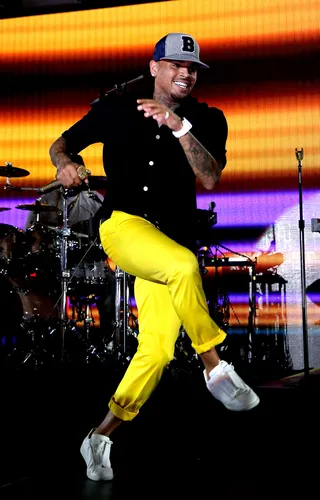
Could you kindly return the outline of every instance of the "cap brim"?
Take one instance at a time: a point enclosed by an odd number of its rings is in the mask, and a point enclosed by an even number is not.
[[[201,68],[207,69],[210,68],[208,65],[200,61],[200,60],[193,56],[192,55],[176,54],[177,55],[173,55],[160,58],[160,60],[168,60],[187,61],[192,62],[196,64]]]

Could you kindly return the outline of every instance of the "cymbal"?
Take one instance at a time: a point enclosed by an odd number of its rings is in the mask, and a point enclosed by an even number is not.
[[[26,210],[38,213],[43,212],[47,212],[60,211],[58,208],[50,205],[42,204],[23,204],[15,207],[15,208],[23,210]]]
[[[6,177],[10,178],[11,177],[24,177],[30,175],[30,172],[24,169],[19,168],[15,167],[10,164],[5,165],[7,166],[0,166],[0,177]]]
[[[11,210],[11,208],[5,207],[0,207],[0,212]]]

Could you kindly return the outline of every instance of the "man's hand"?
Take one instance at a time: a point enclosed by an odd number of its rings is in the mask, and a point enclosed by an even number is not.
[[[169,108],[161,103],[151,99],[138,99],[137,101],[138,105],[137,109],[144,112],[144,117],[151,117],[157,121],[159,125],[165,125],[173,131],[177,131],[181,130],[182,126],[182,122],[181,118],[177,115]]]
[[[87,183],[87,172],[84,166],[73,161],[71,159],[66,153],[66,143],[65,138],[61,136],[50,146],[49,153],[51,160],[53,164],[57,169],[56,179],[66,188],[74,187],[80,185],[83,181]]]
[[[81,184],[84,179],[86,182],[86,177],[82,176],[85,171],[85,167],[69,160],[70,161],[65,161],[57,166],[57,173],[56,177],[61,183],[64,187],[69,188],[77,186]]]

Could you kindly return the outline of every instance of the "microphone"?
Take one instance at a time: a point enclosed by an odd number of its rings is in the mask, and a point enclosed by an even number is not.
[[[296,160],[297,158],[298,162],[301,162],[303,160],[304,154],[304,150],[303,148],[297,149],[299,148],[295,148]]]
[[[85,168],[84,161],[81,155],[72,153],[69,153],[70,159],[73,162],[78,164],[79,166],[77,169],[78,176],[79,176],[82,181],[86,176],[87,176],[91,174],[91,172]],[[43,194],[50,193],[50,192],[59,188],[63,185],[62,184],[59,180],[54,180],[44,186],[39,188],[38,191],[39,192]]]
[[[38,192],[42,194],[46,194],[58,189],[59,188],[63,186],[63,184],[58,180],[54,180],[43,186],[37,189],[37,193]],[[69,189],[78,189],[82,187],[82,185]],[[89,175],[89,173],[91,172],[87,171],[87,175]]]
[[[45,185],[45,186],[38,188],[38,192],[45,194],[57,189],[62,186],[61,182],[58,180],[54,180]]]

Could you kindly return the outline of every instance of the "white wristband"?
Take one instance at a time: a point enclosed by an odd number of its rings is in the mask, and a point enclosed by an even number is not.
[[[179,138],[187,134],[190,129],[192,128],[192,124],[185,118],[183,118],[182,123],[182,128],[178,131],[172,131],[172,134],[177,138]]]

